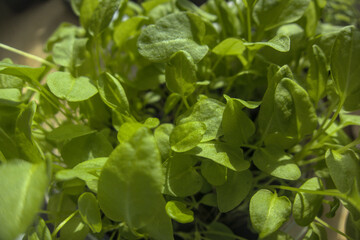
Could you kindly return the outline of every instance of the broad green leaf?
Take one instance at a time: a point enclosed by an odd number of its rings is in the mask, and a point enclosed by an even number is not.
[[[228,172],[227,181],[223,185],[216,187],[217,199],[218,207],[221,212],[226,212],[230,211],[240,204],[248,195],[253,186],[253,180],[252,173],[248,170],[243,171],[239,172],[235,172],[230,170]]]
[[[297,193],[294,200],[293,205],[293,216],[297,224],[302,226],[306,226],[310,224],[314,219],[317,215],[322,205],[323,196],[319,195],[304,193]],[[299,189],[318,190],[322,190],[323,188],[322,181],[318,178],[314,177],[306,181]]]
[[[19,152],[15,138],[10,137],[7,132],[5,132],[3,128],[0,128],[0,150],[6,159],[10,159],[19,157]]]
[[[56,173],[56,179],[59,181],[66,181],[78,178],[84,181],[90,190],[96,193],[97,193],[98,185],[98,179],[100,175],[102,169],[104,165],[108,158],[97,158],[93,159],[87,160],[78,164],[71,169],[67,169],[61,170]]]
[[[199,203],[209,206],[213,207],[217,207],[217,199],[216,194],[212,193],[211,193],[204,195],[202,198],[199,202]]]
[[[217,18],[217,16],[209,13],[203,10],[197,6],[192,2],[188,0],[176,0],[176,5],[182,10],[192,12],[197,14],[206,19],[210,21],[215,21]]]
[[[52,240],[50,231],[49,230],[45,222],[40,216],[38,222],[35,227],[30,227],[27,232],[23,239],[32,240]]]
[[[254,228],[259,234],[259,238],[264,238],[273,233],[280,228],[283,223],[288,219],[291,213],[291,203],[288,198],[284,196],[278,197],[276,192],[274,193],[268,190],[262,189],[253,195],[250,201],[250,205],[249,207],[251,223]]]
[[[255,132],[255,125],[247,115],[241,109],[243,108],[243,104],[235,99],[225,96],[227,101],[225,109],[223,113],[222,123],[222,127],[226,141],[233,145],[237,145],[238,146],[242,144],[247,143],[249,139]]]
[[[181,51],[174,53],[171,57],[169,62],[166,66],[165,75],[166,82],[168,89],[172,92],[177,93],[183,96],[187,96],[194,92],[196,86],[195,84],[197,79],[196,76],[196,67],[190,54],[185,51]]]
[[[34,220],[37,213],[40,209],[44,197],[48,182],[48,178],[45,163],[38,163],[34,164],[26,161],[16,159],[0,165],[0,204],[1,208],[0,221],[1,222],[0,235],[0,239],[15,239],[19,234],[23,233],[26,229]]]
[[[49,74],[47,78],[47,84],[53,94],[61,99],[65,99],[70,102],[75,102],[87,100],[97,93],[98,91],[95,86],[91,83],[90,79],[86,77],[80,77],[74,78],[70,73],[66,72],[54,72]]]
[[[280,52],[288,52],[290,49],[290,39],[287,35],[279,34],[273,38],[266,42],[252,42],[244,43],[245,46],[251,50],[258,50],[266,46],[270,47]]]
[[[121,0],[101,0],[101,1],[96,7],[92,13],[91,17],[88,23],[88,29],[90,33],[91,34],[95,36],[103,32],[110,23],[116,11],[119,9]]]
[[[141,4],[145,11],[148,13],[153,9],[160,5],[165,4],[171,1],[172,0],[150,0],[142,2],[142,4]]]
[[[165,82],[165,70],[162,63],[154,63],[149,65],[148,65],[138,70],[138,71],[135,78],[131,83],[133,84],[131,86],[135,88],[140,90],[144,90],[155,89],[159,87],[159,85]]]
[[[356,157],[353,152],[349,151],[343,154],[341,154],[333,150],[328,150],[325,155],[326,159],[326,164],[329,170],[330,175],[335,185],[338,190],[344,193],[348,193],[351,189],[354,184],[354,180],[355,182],[356,178],[359,183],[360,181],[360,174],[359,176],[360,169],[360,165]]]
[[[104,157],[108,157],[111,152],[112,152],[113,148],[107,137],[105,132],[100,132],[96,133],[92,133],[75,138],[74,138],[69,141],[62,147],[61,152],[61,156],[63,157],[64,161],[68,167],[73,167],[78,164],[82,162],[90,159]]]
[[[113,38],[115,42],[118,47],[123,48],[126,41],[131,37],[135,36],[136,34],[140,29],[139,29],[148,19],[147,17],[141,16],[137,16],[133,17],[128,19],[128,20],[121,22],[117,25],[114,28],[114,33]]]
[[[7,88],[14,88],[21,89],[23,86],[23,80],[17,77],[12,76],[10,75],[0,74],[0,89]],[[11,64],[13,64],[13,62],[9,59],[6,58],[1,61],[0,62]]]
[[[45,136],[50,140],[60,142],[89,134],[96,132],[96,130],[92,130],[92,129],[85,125],[77,125],[70,123],[66,123],[54,129]]]
[[[206,126],[204,123],[200,122],[186,122],[175,127],[171,133],[169,139],[171,147],[172,150],[178,152],[184,152],[192,149],[198,145],[202,139],[203,136],[206,130]]]
[[[177,13],[170,14],[158,20],[155,24],[147,26],[140,35],[138,41],[139,53],[151,61],[156,62],[164,62],[170,59],[171,56],[175,53],[182,50],[188,52],[193,58],[195,63],[199,62],[208,52],[208,47],[205,45],[201,45],[198,35],[203,35],[205,31],[205,25],[200,18],[190,13],[179,12]],[[193,19],[201,22],[199,31],[193,32],[193,28],[196,27]]]
[[[221,142],[207,142],[198,144],[195,148],[185,153],[209,159],[234,171],[242,171],[248,169],[250,165],[249,161],[244,160],[243,153],[242,149],[240,148],[233,147],[225,143]]]
[[[190,196],[195,194],[200,191],[202,184],[202,179],[200,175],[199,175],[194,167],[197,161],[192,156],[180,154],[176,154],[167,160],[166,168],[165,192],[175,196],[181,197]]]
[[[284,24],[291,23],[296,21],[300,19],[304,14],[311,0],[259,0],[256,4],[253,11],[253,18],[257,25],[261,28],[265,30],[269,30]]]
[[[155,139],[159,150],[163,161],[167,159],[170,156],[171,148],[169,140],[169,137],[174,127],[172,124],[161,124],[160,126],[155,129],[154,134]]]
[[[312,45],[312,51],[309,55],[310,59],[310,66],[308,74],[306,79],[307,85],[307,90],[311,99],[316,105],[320,99],[324,97],[326,89],[327,79],[328,79],[327,60],[325,55],[321,48],[316,45]]]
[[[1,89],[0,87],[0,105],[6,105],[15,106],[20,104],[21,102],[21,93],[19,89],[15,88],[9,88]]]
[[[102,225],[100,211],[96,197],[91,193],[85,192],[79,197],[78,202],[78,206],[80,215],[83,220],[90,228],[93,232],[100,232],[102,228]]]
[[[227,168],[221,165],[209,160],[203,160],[201,164],[201,173],[204,178],[212,185],[217,186],[219,186],[225,183],[227,179]]]
[[[183,203],[178,201],[168,201],[166,204],[165,208],[167,213],[171,218],[180,223],[189,223],[194,221],[194,212],[187,208],[186,204]]]
[[[246,48],[243,41],[239,39],[233,38],[227,38],[221,42],[212,49],[212,53],[213,52],[216,54],[224,56],[229,55],[241,55],[246,49]]]
[[[358,44],[360,40],[360,32],[353,27],[349,26],[344,28],[339,33],[335,41],[332,49],[331,58],[331,72],[336,85],[337,90],[341,100],[344,104],[344,108],[348,111],[356,110],[360,108],[360,97],[359,93],[360,89],[360,82],[358,81],[360,74],[360,68],[359,64],[360,58],[360,45]]]
[[[119,80],[114,77],[109,73],[106,72],[100,76],[97,82],[99,93],[101,97],[105,104],[111,108],[121,112],[121,113],[125,113],[129,112],[129,103],[125,92]]]
[[[224,104],[214,99],[209,98],[205,98],[200,100],[196,103],[186,112],[177,119],[177,125],[182,124],[188,122],[198,121],[204,123],[206,126],[206,131],[201,142],[205,142],[217,138],[221,133],[221,125],[223,113],[225,106]]]
[[[82,26],[86,29],[87,29],[89,25],[93,14],[100,2],[99,0],[83,0],[81,4],[80,11],[80,22]]]
[[[55,63],[62,66],[67,67],[73,70],[77,67],[79,67],[84,62],[85,58],[86,42],[87,44],[88,39],[84,38],[77,38],[71,37],[69,38],[65,38],[63,41],[55,43],[53,49],[53,59]]]
[[[156,234],[154,231],[161,229],[162,237],[155,236],[160,240],[173,239],[171,221],[166,215],[165,208],[165,201],[161,193],[164,178],[161,165],[160,155],[157,149],[156,143],[154,138],[147,128],[140,128],[128,142],[121,143],[111,154],[102,171],[99,179],[98,194],[98,198],[100,206],[105,215],[112,220],[117,221],[125,221],[130,228],[145,228],[151,234]],[[150,230],[149,227],[155,228]]]
[[[0,61],[0,73],[6,75],[17,77],[23,80],[31,83],[32,82],[36,82],[40,81],[40,77],[44,74],[45,68],[45,67],[34,68],[27,66],[14,64],[2,61]]]
[[[256,167],[265,172],[275,177],[288,180],[295,180],[299,179],[301,175],[301,171],[297,165],[293,160],[292,156],[284,152],[282,149],[275,146],[270,146],[256,150],[252,158],[253,161]]]
[[[143,124],[136,122],[124,122],[120,127],[118,131],[117,138],[120,143],[129,141],[132,137],[137,131],[139,129],[144,126]]]
[[[82,28],[72,24],[66,22],[62,22],[57,28],[54,32],[48,39],[45,45],[44,50],[44,51],[49,52],[53,50],[53,47],[55,43],[60,42],[67,38],[74,38],[78,36],[80,37],[84,35],[85,31]]]

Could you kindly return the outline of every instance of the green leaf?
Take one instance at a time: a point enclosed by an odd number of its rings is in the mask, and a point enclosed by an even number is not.
[[[39,78],[44,74],[45,68],[46,67],[33,68],[28,66],[20,65],[9,63],[2,61],[0,61],[0,73],[5,74],[3,75],[8,75],[20,78],[21,79],[28,82],[37,82],[41,79]]]
[[[96,130],[92,130],[92,129],[85,125],[77,125],[70,123],[66,123],[54,129],[50,132],[48,133],[46,137],[50,140],[60,142],[89,134],[96,132]]]
[[[176,5],[182,10],[195,13],[207,20],[211,21],[215,21],[217,18],[217,16],[209,13],[203,10],[196,5],[192,2],[188,0],[176,0]]]
[[[0,89],[13,88],[21,89],[23,86],[23,80],[19,79],[21,78],[15,77],[10,75],[0,74]],[[14,63],[9,59],[4,59],[0,62],[12,64]]]
[[[215,194],[214,193],[210,193],[205,195],[204,195],[200,201],[199,202],[199,203],[209,206],[213,207],[217,207],[217,198]]]
[[[178,201],[168,201],[166,204],[165,208],[167,213],[169,216],[170,217],[180,223],[189,223],[194,221],[194,212],[187,208],[186,204],[183,203]]]
[[[324,97],[326,89],[327,80],[328,78],[327,61],[326,57],[324,53],[320,47],[316,45],[312,45],[312,51],[310,55],[310,66],[308,74],[306,79],[307,85],[307,90],[311,99],[312,99],[315,104],[317,104],[320,99]]]
[[[150,230],[150,234],[157,235],[155,231],[161,229],[161,237],[156,236],[157,239],[173,239],[171,223],[165,212],[165,201],[161,193],[164,178],[161,166],[161,161],[154,137],[152,136],[147,128],[140,128],[128,142],[121,143],[111,154],[102,171],[100,176],[98,190],[98,198],[100,206],[105,215],[112,220],[117,221],[125,221],[130,228],[145,228],[148,233],[151,226],[155,229]]]
[[[229,227],[222,223],[218,222],[214,222],[207,226],[207,230],[204,234],[206,237],[206,239],[213,240],[220,240],[218,239],[225,240],[233,240],[237,239],[236,236]]]
[[[306,240],[328,240],[327,233],[326,229],[322,225],[314,223],[311,223],[308,230],[305,235],[303,239]]]
[[[101,74],[98,81],[97,82],[99,93],[102,99],[107,106],[122,113],[126,113],[129,112],[129,103],[125,92],[119,80],[114,77],[109,73],[105,73]]]
[[[83,0],[81,4],[80,11],[80,22],[82,26],[86,29],[87,29],[89,25],[93,14],[100,2],[99,0]]]
[[[86,44],[88,40],[88,39],[84,38],[80,38],[68,37],[70,38],[65,38],[63,41],[55,43],[53,47],[53,59],[55,63],[61,66],[67,67],[73,70],[76,67],[80,67],[85,60],[85,56]]]
[[[203,35],[205,31],[205,25],[199,16],[188,13],[180,12],[176,13],[170,14],[158,20],[155,24],[147,26],[140,35],[138,41],[139,53],[151,61],[156,62],[164,62],[170,59],[171,56],[175,53],[182,50],[188,52],[193,58],[195,63],[199,62],[208,52],[208,47],[205,45],[201,45],[198,35]],[[200,21],[200,31],[193,32],[195,25]]]
[[[259,27],[265,30],[269,30],[282,25],[294,22],[300,19],[304,14],[311,0],[259,0],[256,4],[253,11],[253,16],[254,20]]]
[[[283,223],[288,219],[291,213],[291,203],[288,198],[284,196],[278,197],[276,192],[274,193],[268,190],[261,189],[251,198],[250,203],[249,209],[250,213],[250,217],[252,225],[257,232],[259,232],[259,237],[264,238],[273,233],[280,228]]]
[[[249,170],[245,170],[240,172],[228,171],[228,175],[227,180],[223,185],[216,187],[217,199],[218,207],[221,212],[227,212],[232,210],[240,204],[248,195],[253,186],[253,179],[252,174]]]
[[[329,170],[330,175],[335,185],[338,190],[344,193],[348,193],[351,189],[356,179],[360,183],[360,174],[359,176],[360,169],[360,165],[356,157],[353,152],[349,151],[343,154],[337,152],[329,149],[326,153],[325,158],[326,156],[326,164]]]
[[[162,158],[164,160],[165,160],[170,156],[171,148],[169,140],[170,135],[173,130],[174,126],[171,124],[161,124],[160,126],[155,129],[154,134],[155,139]]]
[[[252,158],[253,161],[256,167],[262,171],[267,173],[275,177],[287,180],[298,180],[301,176],[301,172],[298,166],[293,160],[292,156],[284,152],[281,148],[274,146],[270,146],[256,150]]]
[[[212,185],[217,186],[221,185],[225,183],[227,179],[227,168],[221,165],[209,160],[203,160],[201,166],[201,173],[204,178]]]
[[[127,40],[132,37],[136,35],[136,34],[140,29],[140,28],[148,19],[147,17],[141,16],[135,16],[133,17],[128,19],[128,20],[121,22],[114,27],[114,33],[113,38],[115,42],[118,47],[123,48]]]
[[[201,176],[197,172],[194,167],[197,161],[192,156],[180,154],[176,154],[168,159],[166,167],[165,193],[180,197],[190,196],[195,194],[201,190],[202,184],[202,180]]]
[[[249,161],[244,160],[243,153],[242,149],[233,147],[225,143],[219,142],[209,142],[203,143],[198,144],[195,148],[185,153],[189,154],[209,159],[232,170],[237,171],[242,171],[248,169],[250,165]]]
[[[221,42],[212,49],[212,53],[213,52],[216,54],[224,56],[231,55],[241,55],[246,49],[246,48],[243,41],[239,39],[233,38],[227,38]]]
[[[100,211],[96,197],[91,193],[85,192],[79,197],[78,202],[78,206],[80,215],[83,220],[90,228],[93,232],[100,232],[102,228],[102,225]]]
[[[203,136],[206,130],[206,126],[204,123],[200,122],[187,122],[182,124],[175,127],[171,133],[169,139],[171,147],[172,150],[178,152],[184,152],[192,149],[198,145],[202,139]]]
[[[0,165],[0,204],[1,208],[0,221],[2,225],[0,229],[0,239],[15,239],[19,234],[23,233],[26,229],[34,220],[37,213],[40,209],[44,197],[48,182],[48,178],[45,163],[32,164],[26,161],[16,159]]]
[[[35,227],[30,227],[27,232],[23,239],[32,240],[52,240],[50,231],[49,230],[45,222],[42,218],[39,218],[38,222]]]
[[[59,181],[66,181],[78,178],[84,181],[90,190],[96,193],[97,193],[98,189],[98,180],[102,169],[104,165],[108,158],[97,158],[93,159],[87,160],[78,164],[71,169],[67,169],[58,171],[56,174],[56,179]]]
[[[360,98],[359,94],[360,88],[360,83],[358,80],[360,76],[360,68],[359,64],[360,58],[360,45],[358,44],[360,40],[360,32],[353,27],[349,26],[344,28],[339,33],[335,41],[332,49],[331,58],[331,72],[336,85],[337,90],[341,100],[344,104],[344,108],[348,111],[356,110],[360,108]]]
[[[181,51],[174,53],[171,57],[169,62],[166,66],[165,74],[166,78],[166,82],[168,89],[172,92],[177,93],[183,96],[187,96],[194,92],[196,85],[197,78],[196,77],[196,67],[190,54],[185,51]]]
[[[108,157],[111,152],[112,152],[113,148],[107,137],[105,132],[100,132],[96,133],[92,133],[72,139],[63,146],[61,150],[61,156],[63,157],[64,161],[68,167],[73,167],[78,164],[82,162],[90,159],[104,157]]]
[[[130,140],[135,133],[142,127],[144,127],[144,125],[140,123],[136,122],[124,122],[120,127],[118,131],[117,138],[120,143],[126,142]]]
[[[15,88],[9,88],[1,89],[0,87],[0,105],[6,105],[15,106],[20,104],[21,102],[21,93],[19,89]]]
[[[293,205],[293,216],[297,224],[302,226],[306,226],[310,224],[315,218],[319,212],[322,205],[323,196],[319,195],[304,193],[297,193],[294,200]],[[321,180],[315,177],[308,180],[299,188],[301,189],[315,190],[323,190],[323,186]]]
[[[54,72],[49,74],[47,78],[47,84],[51,91],[54,95],[61,99],[66,99],[67,101],[74,102],[82,101],[86,100],[90,98],[98,92],[96,88],[91,82],[89,78],[85,77],[80,77],[74,78],[70,73],[66,72]]]
[[[222,127],[226,141],[231,144],[239,146],[240,145],[248,142],[249,138],[255,133],[255,125],[247,115],[242,111],[243,105],[240,101],[236,101],[236,99],[233,99],[225,95],[227,102],[224,112],[223,111]]]
[[[267,42],[252,42],[244,43],[244,44],[248,49],[253,50],[258,50],[266,46],[270,47],[280,52],[288,52],[290,49],[290,40],[289,36],[281,34],[278,34]]]
[[[206,131],[203,137],[202,142],[204,142],[215,139],[221,134],[221,125],[223,113],[225,108],[224,104],[214,99],[209,98],[205,98],[200,100],[194,104],[191,108],[177,119],[177,125],[182,124],[187,122],[191,122],[198,121],[204,123],[206,126]]]

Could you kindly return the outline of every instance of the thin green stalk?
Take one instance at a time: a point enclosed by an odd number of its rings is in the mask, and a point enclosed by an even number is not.
[[[316,218],[314,219],[322,225],[332,230],[341,235],[345,237],[349,240],[355,240],[349,236],[348,235],[333,227],[318,217],[314,217]]]
[[[4,44],[0,43],[0,48],[2,48],[9,51],[20,55],[34,60],[41,63],[46,65],[52,68],[55,68],[56,70],[57,66],[56,65],[40,57],[25,52],[9,46]]]
[[[51,235],[53,239],[55,239],[57,234],[65,224],[73,218],[79,211],[80,210],[76,210],[58,225]]]
[[[186,108],[189,109],[190,107],[189,103],[188,102],[186,97],[184,96],[182,96],[182,101],[183,101]]]

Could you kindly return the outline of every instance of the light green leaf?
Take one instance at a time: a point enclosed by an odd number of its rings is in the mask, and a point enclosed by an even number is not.
[[[186,204],[183,203],[178,201],[168,201],[166,204],[165,208],[167,213],[169,216],[170,217],[180,223],[189,223],[194,221],[194,212],[187,208]]]
[[[202,162],[201,167],[201,173],[204,178],[212,185],[217,186],[221,185],[225,183],[227,179],[227,168],[221,165],[209,160],[204,159]]]
[[[98,91],[95,86],[91,83],[90,79],[86,77],[80,77],[74,78],[70,73],[66,72],[54,72],[49,74],[47,78],[47,84],[54,95],[62,99],[66,99],[67,101],[74,102],[83,101],[88,99],[97,93]]]
[[[246,49],[246,48],[243,41],[239,39],[233,38],[227,38],[214,47],[212,50],[215,54],[226,56],[227,55],[241,55]]]
[[[294,200],[293,205],[293,216],[297,224],[302,226],[306,226],[310,224],[315,218],[317,216],[322,205],[323,196],[319,195],[304,193],[297,193]],[[323,190],[323,186],[321,180],[315,177],[314,178],[308,179],[299,189],[318,190]]]
[[[93,159],[87,160],[78,164],[71,169],[67,169],[58,171],[56,174],[56,179],[59,181],[66,181],[78,178],[84,181],[90,190],[96,193],[97,193],[98,185],[98,180],[102,169],[104,165],[108,158],[97,158]]]
[[[227,103],[224,112],[223,111],[222,127],[226,141],[233,145],[237,145],[238,146],[242,144],[247,143],[249,139],[255,132],[255,125],[247,115],[242,111],[243,105],[240,101],[235,101],[237,100],[226,96]]]
[[[197,6],[192,2],[188,0],[176,0],[176,5],[182,10],[196,13],[202,17],[210,21],[215,21],[217,18],[217,16],[209,13],[203,10]]]
[[[21,102],[21,93],[19,89],[15,88],[7,88],[1,89],[0,87],[0,105],[6,105],[15,106],[20,104]]]
[[[275,146],[270,146],[256,150],[254,154],[252,159],[257,168],[275,177],[288,180],[296,180],[301,177],[301,172],[299,168],[293,160],[292,156],[284,152],[282,149]]]
[[[202,139],[203,136],[206,130],[206,126],[204,123],[200,122],[186,122],[186,123],[176,126],[171,133],[169,139],[171,147],[172,150],[178,152],[184,152],[190,150],[198,145]]]
[[[101,231],[102,227],[102,225],[100,211],[96,197],[91,193],[85,192],[78,199],[78,206],[80,215],[83,221],[89,226],[92,231],[96,233]]]
[[[89,25],[93,14],[100,2],[99,0],[83,0],[81,4],[80,11],[80,22],[82,26],[86,29],[87,29]]]
[[[199,62],[208,52],[208,47],[205,45],[201,45],[198,35],[203,35],[205,32],[205,25],[199,17],[190,13],[179,12],[177,13],[170,14],[158,20],[155,24],[147,26],[140,35],[138,41],[139,53],[151,61],[156,62],[166,62],[174,53],[182,50],[188,52],[193,58],[195,63]],[[194,31],[193,28],[196,27],[193,19],[195,19],[196,23],[201,22],[199,31]]]
[[[125,221],[130,228],[146,228],[146,231],[154,235],[157,230],[161,229],[161,237],[155,236],[160,240],[173,239],[171,221],[166,215],[165,208],[165,201],[161,193],[164,178],[161,165],[161,161],[154,137],[150,133],[148,129],[144,127],[138,130],[132,138],[127,142],[121,143],[111,154],[102,171],[99,179],[98,194],[98,198],[100,206],[105,215],[112,220],[117,221]],[[149,230],[150,226],[154,228]]]
[[[0,165],[0,204],[1,208],[0,221],[1,222],[0,235],[0,239],[15,239],[19,234],[23,233],[26,229],[34,220],[37,213],[40,209],[44,197],[48,182],[48,178],[45,163],[40,163],[34,164],[21,160],[13,160]]]
[[[115,42],[118,47],[123,48],[125,43],[129,38],[134,36],[141,29],[139,29],[148,19],[147,17],[141,16],[134,16],[125,21],[121,22],[114,27],[114,33],[113,38]]]
[[[268,190],[261,189],[251,198],[250,203],[249,209],[250,213],[250,217],[252,225],[257,232],[259,232],[259,237],[264,238],[273,233],[280,228],[283,223],[287,220],[291,213],[291,203],[288,198],[284,196],[278,197],[276,192],[274,193]]]
[[[217,199],[218,207],[221,212],[227,212],[232,210],[242,202],[246,198],[253,186],[253,179],[252,174],[249,170],[245,170],[240,172],[228,171],[228,175],[227,180],[223,185],[216,187]]]
[[[242,171],[249,168],[250,164],[248,161],[244,160],[243,153],[242,149],[233,147],[225,143],[221,142],[209,142],[203,143],[198,144],[195,148],[185,153],[209,159],[232,170],[237,171]]]
[[[19,79],[21,78],[15,77],[10,75],[0,74],[0,89],[7,88],[14,88],[21,89],[23,86],[23,80]],[[7,58],[0,61],[0,62],[4,63],[13,64],[12,60]]]
[[[139,129],[144,126],[143,124],[136,122],[124,122],[120,127],[118,131],[117,138],[119,141],[121,143],[129,141],[132,137],[137,131]]]
[[[34,68],[27,66],[14,64],[2,61],[0,61],[0,73],[6,75],[17,77],[23,80],[31,83],[32,82],[36,82],[40,81],[40,78],[43,74],[45,70],[45,67]]]
[[[67,67],[73,70],[75,67],[79,67],[84,62],[85,58],[86,42],[87,44],[88,39],[84,38],[79,38],[79,39],[72,37],[68,37],[70,38],[66,38],[60,42],[55,43],[53,47],[53,59],[55,63],[62,66]]]
[[[244,43],[245,46],[251,50],[258,50],[266,46],[270,47],[280,52],[288,52],[290,49],[290,39],[287,35],[279,34],[267,42],[250,42]]]
[[[169,137],[174,127],[172,124],[161,124],[160,126],[155,129],[154,134],[155,139],[161,155],[163,161],[164,160],[165,160],[170,156],[171,148],[169,140]]]
[[[168,89],[172,92],[177,93],[183,96],[187,96],[194,92],[196,85],[196,79],[197,81],[196,72],[196,67],[190,54],[185,51],[180,51],[173,54],[169,62],[166,66],[165,75],[166,82]]]
[[[265,30],[269,30],[282,25],[294,22],[300,19],[304,14],[311,0],[259,0],[256,4],[253,11],[253,16],[254,20],[258,26]]]
[[[329,170],[332,179],[335,185],[338,190],[344,193],[348,193],[351,189],[354,184],[354,182],[357,178],[358,184],[360,181],[360,174],[359,176],[360,169],[360,165],[356,157],[353,152],[349,151],[343,154],[341,154],[333,150],[328,150],[325,155],[326,159],[326,164]]]
[[[89,134],[96,132],[96,130],[92,130],[92,129],[85,125],[77,125],[70,123],[66,123],[54,129],[50,132],[48,133],[46,137],[50,140],[60,142]]]
[[[100,75],[99,79],[97,82],[98,89],[101,97],[105,104],[111,108],[121,112],[121,113],[125,113],[129,112],[129,103],[125,92],[119,80],[114,77],[109,73],[105,73]]]
[[[166,172],[165,193],[167,193],[175,196],[182,197],[193,195],[200,191],[202,184],[202,180],[201,176],[197,172],[194,167],[197,161],[192,156],[180,154],[176,154],[167,160]]]
[[[179,116],[177,124],[182,124],[188,122],[198,121],[204,123],[206,126],[206,131],[201,142],[205,142],[217,138],[221,133],[221,125],[223,113],[225,106],[224,104],[214,99],[209,98],[205,98],[200,100],[196,103],[186,112],[183,115]]]
[[[327,61],[326,57],[324,53],[320,47],[316,45],[313,45],[311,54],[309,54],[310,60],[310,66],[308,74],[306,79],[307,85],[307,90],[311,99],[316,105],[320,99],[324,97],[326,89],[326,86],[328,78]]]
[[[344,28],[339,33],[335,41],[332,49],[331,58],[331,72],[337,88],[340,99],[344,104],[344,108],[348,111],[356,110],[360,108],[360,97],[359,93],[360,89],[360,83],[359,79],[360,75],[360,68],[359,64],[360,58],[360,45],[358,44],[360,40],[360,32],[353,27],[349,26]]]

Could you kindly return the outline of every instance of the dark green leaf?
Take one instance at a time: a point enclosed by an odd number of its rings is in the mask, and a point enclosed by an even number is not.
[[[227,168],[221,165],[209,160],[203,160],[201,166],[201,173],[204,178],[212,185],[217,186],[224,184],[227,180]]]
[[[56,141],[60,142],[89,134],[96,132],[96,130],[91,130],[88,126],[84,125],[77,125],[69,123],[67,123],[56,128],[47,134],[47,137],[49,140]]]

